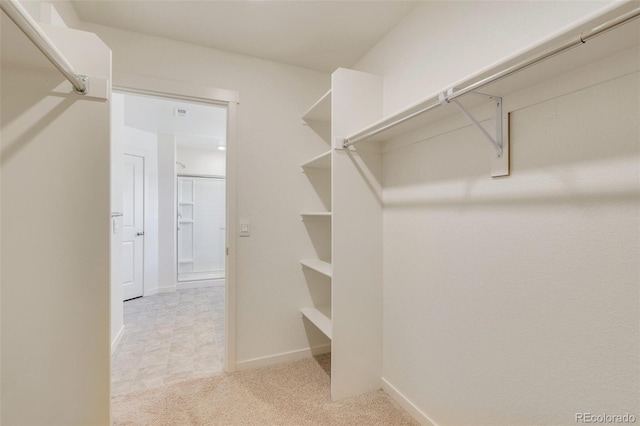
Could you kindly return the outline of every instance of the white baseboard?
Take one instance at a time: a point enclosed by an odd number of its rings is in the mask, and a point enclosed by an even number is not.
[[[124,325],[122,325],[116,336],[113,340],[111,346],[111,353],[112,355],[114,351],[117,346],[121,340],[124,333],[125,328]]]
[[[143,297],[146,297],[158,294],[158,290],[160,290],[156,287],[152,288],[146,289],[143,290]]]
[[[181,282],[177,282],[176,285],[177,290],[185,289],[189,289],[209,287],[216,287],[225,285],[225,277],[220,279],[208,280],[187,281]]]
[[[176,287],[174,286],[170,287],[159,287],[158,289],[158,293],[169,293],[174,292],[176,291]]]
[[[318,355],[330,352],[331,348],[331,343],[310,348],[308,348],[279,354],[242,361],[236,363],[236,371],[247,370],[282,363],[282,362],[293,361],[311,357],[311,356]]]
[[[382,389],[407,412],[422,425],[427,426],[437,426],[437,424],[432,420],[422,411],[395,387],[384,378],[382,378]]]

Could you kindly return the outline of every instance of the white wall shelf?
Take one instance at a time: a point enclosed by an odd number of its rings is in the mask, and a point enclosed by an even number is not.
[[[328,262],[322,261],[318,259],[306,259],[300,261],[300,264],[305,267],[316,271],[328,277],[332,277],[332,265]]]
[[[330,339],[332,338],[332,324],[330,315],[331,315],[331,306],[321,306],[317,308],[304,308],[300,310],[301,314],[306,318],[313,324],[326,336]]]
[[[304,211],[299,214],[304,218],[305,217],[329,217],[329,219],[332,215],[332,212],[318,212],[308,211]]]
[[[331,119],[331,90],[329,90],[315,103],[303,114],[302,118],[306,123],[313,122],[323,122],[328,123]]]
[[[321,154],[306,162],[301,165],[302,168],[325,169],[329,169],[331,166],[331,150]]]

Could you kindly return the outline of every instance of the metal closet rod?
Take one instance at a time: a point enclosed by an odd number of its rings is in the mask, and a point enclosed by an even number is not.
[[[588,40],[633,20],[640,16],[640,8],[637,8],[590,30],[581,33],[577,38],[569,40],[549,49],[534,57],[525,60],[496,73],[477,82],[469,85],[450,94],[444,96],[444,101],[448,102],[475,91],[483,87],[516,73],[574,47],[587,42]],[[400,118],[383,126],[349,138],[344,139],[343,147],[346,148],[385,131],[417,116],[439,107],[443,104],[440,100],[436,101],[406,116]]]
[[[34,44],[47,58],[71,83],[76,93],[83,94],[87,94],[88,77],[77,74],[73,67],[60,51],[56,47],[50,39],[39,26],[35,20],[31,17],[18,0],[0,0],[0,7],[7,15]]]

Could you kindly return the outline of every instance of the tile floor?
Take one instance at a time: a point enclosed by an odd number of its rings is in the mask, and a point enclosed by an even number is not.
[[[180,290],[173,293],[165,293],[131,300],[124,303],[124,314],[125,332],[112,357],[111,379],[113,395],[209,375],[223,371],[224,349],[224,286],[205,288]]]

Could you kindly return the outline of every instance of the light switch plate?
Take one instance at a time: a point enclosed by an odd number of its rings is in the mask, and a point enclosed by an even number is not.
[[[239,224],[239,230],[240,228],[239,236],[242,237],[246,237],[250,236],[250,223],[247,221],[240,221]]]

